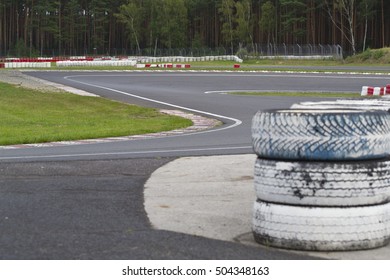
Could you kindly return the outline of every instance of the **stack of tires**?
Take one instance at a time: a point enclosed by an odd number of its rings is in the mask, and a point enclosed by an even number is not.
[[[252,123],[252,140],[254,150],[258,157],[255,166],[255,187],[257,198],[254,207],[252,228],[255,240],[260,244],[289,249],[323,251],[338,251],[368,249],[387,245],[390,239],[390,161],[387,157],[390,152],[390,113],[383,111],[371,111],[348,109],[317,110],[305,109],[276,110],[260,111],[254,116]]]

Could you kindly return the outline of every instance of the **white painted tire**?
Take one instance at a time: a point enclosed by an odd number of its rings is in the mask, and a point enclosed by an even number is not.
[[[313,207],[291,206],[274,204],[258,201],[254,203],[253,226],[253,232],[256,242],[264,245],[288,249],[322,251],[341,251],[371,249],[383,246],[389,243],[390,213],[390,204],[384,204],[375,206],[342,208],[330,207]]]
[[[316,109],[320,110],[327,109],[325,110],[334,109],[349,109],[354,108],[352,109],[367,110],[377,110],[388,111],[390,108],[390,101],[383,98],[379,99],[365,99],[361,100],[361,99],[357,100],[353,99],[342,99],[331,101],[304,102],[298,103],[291,106],[292,109]]]
[[[380,204],[386,203],[390,201],[390,159],[383,160],[336,162],[323,162],[287,161],[271,160],[258,158],[255,164],[254,182],[257,198],[264,201],[293,205],[318,206],[362,206]]]
[[[259,111],[252,119],[252,138],[253,148],[256,154],[263,158],[295,160],[312,160],[331,161],[373,159],[382,158],[388,155],[390,151],[390,114],[383,111],[345,110],[322,110],[287,109],[283,110],[275,110]]]

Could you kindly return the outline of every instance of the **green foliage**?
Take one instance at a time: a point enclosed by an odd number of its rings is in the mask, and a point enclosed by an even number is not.
[[[358,63],[362,62],[371,63],[382,64],[386,64],[390,63],[390,48],[374,49],[367,48],[364,52],[361,53],[347,58],[346,61],[348,63]]]
[[[185,0],[160,0],[160,13],[158,13],[158,21],[160,24],[159,34],[161,43],[162,43],[163,47],[172,48],[181,48],[186,46],[186,38],[187,16],[187,8],[185,5]]]
[[[261,17],[259,21],[259,26],[263,31],[267,33],[267,38],[268,36],[267,42],[269,45],[271,35],[275,28],[276,20],[276,16],[275,18],[276,11],[275,7],[271,1],[268,1],[261,5]]]
[[[234,30],[235,12],[234,8],[235,4],[234,0],[221,0],[219,8],[220,18],[221,23],[222,21],[222,26],[221,33],[225,44],[231,48],[231,51],[233,51],[233,47],[236,35]]]
[[[248,52],[245,48],[241,48],[236,52],[236,56],[237,56],[242,59],[244,59],[248,56]]]
[[[251,0],[244,0],[236,2],[235,6],[236,10],[236,25],[237,23],[236,31],[239,42],[245,46],[246,45],[250,43],[253,43],[253,24],[252,9],[252,5]]]
[[[199,32],[197,32],[194,37],[192,41],[191,47],[194,48],[201,48],[205,47],[204,43]]]
[[[28,48],[23,44],[25,43],[21,40],[18,40],[15,45],[11,54],[12,55],[22,57],[28,56],[29,52]]]
[[[119,7],[119,13],[114,14],[121,23],[125,24],[125,28],[130,37],[130,43],[137,47],[139,54],[141,53],[140,46],[150,45],[148,47],[157,47],[157,45],[162,48],[175,48],[186,47],[187,38],[186,34],[187,24],[187,8],[185,4],[185,0],[163,0],[157,1],[149,0],[145,1],[141,0],[130,0],[125,4]]]
[[[385,56],[385,52],[382,50],[378,50],[374,52],[373,53],[373,59],[375,60],[379,60],[383,57]]]
[[[280,0],[280,4],[282,9],[282,16],[283,22],[282,20],[283,32],[286,34],[291,34],[298,38],[303,37],[306,31],[306,19],[307,5],[305,0]]]
[[[115,15],[121,23],[125,24],[125,25],[131,44],[136,46],[139,54],[141,54],[139,40],[139,35],[142,31],[141,27],[143,16],[145,13],[144,7],[142,7],[140,1],[135,0],[131,0],[126,4],[122,5],[119,9],[119,13],[116,13]]]
[[[30,54],[36,51],[41,55],[105,54],[115,49],[127,51],[137,49],[137,54],[142,49],[150,48],[150,54],[155,54],[157,49],[172,48],[187,48],[192,46],[210,48],[222,47],[233,53],[241,46],[270,43],[283,44],[340,44],[347,51],[356,46],[364,50],[368,44],[371,48],[389,45],[390,36],[386,31],[389,21],[388,17],[381,18],[390,8],[390,1],[368,0],[263,0],[259,1],[249,0],[106,0],[0,0],[0,57],[16,52],[15,47],[22,53]],[[22,41],[27,51],[19,45],[18,40]]]

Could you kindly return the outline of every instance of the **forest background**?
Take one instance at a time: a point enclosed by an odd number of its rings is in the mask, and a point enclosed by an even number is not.
[[[280,44],[340,45],[347,56],[371,48],[381,48],[390,45],[390,1],[386,0],[229,0],[40,0],[0,0],[0,56],[30,56],[97,55],[158,55],[162,49],[221,49],[227,54],[234,54],[243,49],[250,53],[259,45]]]

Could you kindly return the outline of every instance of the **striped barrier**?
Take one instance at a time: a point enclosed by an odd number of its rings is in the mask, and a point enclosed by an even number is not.
[[[236,56],[229,55],[225,55],[223,56],[213,56],[191,57],[185,57],[181,56],[171,57],[139,57],[138,56],[137,61],[142,64],[149,64],[163,62],[192,62],[209,61],[222,60],[233,61],[238,63],[242,63],[244,61],[243,60]]]
[[[127,57],[123,56],[117,57],[109,57],[105,56],[99,57],[77,56],[61,57],[49,57],[27,58],[18,58],[14,57],[10,58],[4,58],[1,62],[0,67],[5,68],[19,68],[42,67],[51,67],[50,63],[55,63],[59,67],[84,66],[136,66],[137,63],[142,64],[136,67],[141,68],[143,63],[147,67],[176,68],[191,68],[190,64],[186,64],[190,62],[213,61],[223,61],[221,60],[233,61],[237,63],[242,63],[243,61],[239,57],[230,55],[223,55],[221,56],[186,57],[181,56],[165,57]],[[235,64],[234,67],[239,68],[239,64]],[[36,63],[48,63],[50,64],[34,64]],[[164,63],[161,67],[159,63]],[[184,62],[185,64],[179,64]]]
[[[135,65],[137,69],[138,68],[187,68],[185,69],[191,68],[191,65],[189,64],[146,64],[140,63]]]
[[[390,95],[390,84],[383,87],[362,86],[361,96],[377,96]]]
[[[366,96],[373,95],[373,87],[365,86],[362,87],[361,96]]]
[[[376,87],[375,86],[373,95],[376,96],[384,95],[384,88],[382,87]]]

